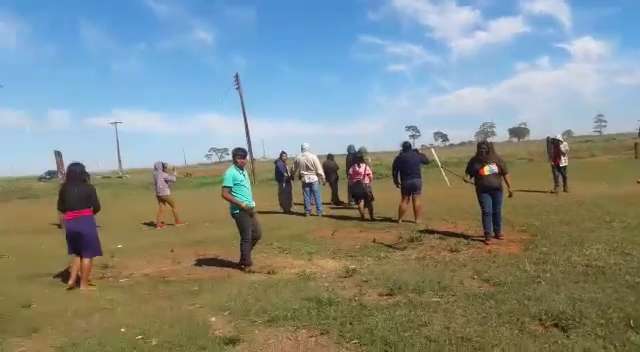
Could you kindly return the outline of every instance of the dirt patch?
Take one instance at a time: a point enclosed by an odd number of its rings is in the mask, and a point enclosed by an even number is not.
[[[317,331],[306,329],[285,329],[267,328],[258,330],[253,335],[249,337],[249,341],[238,346],[236,351],[241,352],[251,352],[255,351],[268,352],[327,352],[352,351],[355,349],[348,349],[337,344],[327,335]]]
[[[395,243],[401,240],[403,236],[402,229],[378,229],[356,228],[345,228],[343,229],[318,229],[313,234],[314,237],[323,239],[328,241],[336,247],[342,249],[359,248],[366,245],[374,243]]]

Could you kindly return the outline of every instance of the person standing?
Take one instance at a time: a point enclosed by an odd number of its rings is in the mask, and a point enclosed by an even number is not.
[[[166,227],[162,219],[163,211],[166,206],[170,207],[173,214],[175,226],[182,226],[184,223],[180,221],[174,199],[171,196],[171,185],[176,182],[177,178],[175,167],[171,175],[168,172],[168,164],[163,162],[159,161],[154,164],[154,170],[153,175],[154,181],[154,185],[158,207],[155,224],[157,229],[162,229]]]
[[[569,190],[567,170],[569,162],[568,153],[570,149],[568,144],[561,135],[559,135],[551,139],[550,161],[554,183],[554,188],[552,193],[559,193],[560,189],[560,181],[562,180],[563,191],[568,194]]]
[[[256,205],[253,198],[252,190],[249,176],[245,168],[247,161],[248,152],[243,148],[236,148],[232,150],[232,158],[233,164],[228,168],[224,174],[222,184],[221,197],[229,203],[231,215],[235,222],[240,236],[240,254],[239,265],[241,270],[247,272],[251,272],[252,263],[252,251],[255,246],[262,237],[262,233],[255,209]]]
[[[466,174],[475,184],[476,193],[481,210],[485,244],[489,245],[491,243],[492,235],[498,240],[503,240],[502,225],[503,181],[506,185],[508,190],[508,196],[513,198],[510,176],[505,162],[499,157],[495,151],[492,143],[485,141],[477,143],[477,148],[476,155],[469,160],[466,169]]]
[[[353,165],[356,152],[357,152],[355,146],[351,144],[347,147],[346,164],[346,175],[348,178],[348,174],[350,169]],[[348,195],[348,205],[353,207],[354,203],[352,196],[350,186],[347,187]]]
[[[410,142],[406,141],[402,143],[402,150],[398,156],[393,160],[392,172],[394,184],[401,190],[401,201],[398,210],[398,223],[402,222],[406,213],[410,203],[413,204],[414,219],[416,223],[420,223],[422,208],[420,197],[422,190],[422,182],[421,167],[428,164],[429,160],[424,154],[413,148]]]
[[[323,162],[322,166],[327,182],[330,186],[332,195],[331,198],[331,203],[336,206],[340,206],[344,205],[339,196],[339,186],[338,188],[339,180],[339,176],[338,172],[339,168],[338,164],[335,162],[335,158],[333,154],[328,154],[325,161]]]
[[[285,214],[291,214],[293,205],[292,188],[292,178],[287,165],[288,156],[285,151],[281,151],[279,158],[275,162],[275,179],[278,184],[278,199],[281,208]]]
[[[372,189],[373,173],[369,165],[365,161],[363,154],[362,155],[359,151],[354,159],[355,162],[349,171],[349,180],[348,180],[352,190],[352,195],[355,202],[356,203],[362,220],[365,220],[365,208],[368,209],[369,216],[371,221],[375,221],[373,204],[374,198]]]
[[[310,148],[309,144],[305,143],[301,145],[301,153],[294,162],[294,175],[298,177],[301,180],[304,199],[305,216],[310,216],[312,212],[312,198],[315,203],[317,212],[317,215],[321,217],[323,214],[323,206],[322,202],[320,182],[325,183],[325,175],[321,164],[317,156],[310,152]]]
[[[94,186],[89,183],[89,176],[84,165],[76,162],[69,165],[67,169],[65,180],[60,189],[57,202],[57,209],[63,216],[63,223],[66,234],[66,240],[69,254],[74,256],[70,268],[70,275],[67,285],[68,290],[74,289],[80,275],[80,290],[91,289],[90,278],[94,257],[103,256],[95,219],[95,215],[102,209]]]

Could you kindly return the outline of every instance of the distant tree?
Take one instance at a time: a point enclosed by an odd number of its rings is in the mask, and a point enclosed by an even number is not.
[[[437,131],[433,133],[433,136],[434,142],[439,143],[440,143],[443,145],[445,145],[450,142],[449,138],[447,134],[441,131]]]
[[[217,157],[218,161],[222,161],[223,160],[230,155],[230,153],[229,148],[225,148],[211,147],[208,151],[207,155],[210,154],[214,155]]]
[[[568,129],[561,133],[563,139],[566,139],[574,137],[575,135],[574,131],[570,129]]]
[[[608,121],[606,120],[604,115],[600,113],[594,117],[594,123],[593,132],[599,134],[599,135],[603,135],[608,125]]]
[[[526,122],[523,122],[514,127],[508,129],[509,137],[510,139],[514,139],[518,141],[519,142],[529,137],[530,135],[530,130],[528,127]]]
[[[491,122],[483,122],[480,126],[478,130],[475,134],[475,137],[476,141],[485,141],[496,136],[496,127],[495,123]]]
[[[214,155],[211,153],[206,153],[204,156],[205,159],[210,162],[212,161]]]
[[[412,143],[415,148],[415,143],[417,139],[419,139],[422,135],[420,130],[417,126],[413,125],[409,125],[405,126],[405,131],[409,133],[408,137],[412,140]]]

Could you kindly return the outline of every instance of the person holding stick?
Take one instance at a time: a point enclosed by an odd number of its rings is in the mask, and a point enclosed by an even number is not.
[[[484,235],[484,242],[487,246],[491,243],[492,235],[498,240],[503,240],[502,223],[503,187],[503,180],[506,185],[508,190],[508,197],[513,197],[511,182],[506,163],[503,160],[495,151],[492,143],[485,141],[477,143],[477,148],[476,155],[470,159],[467,165],[465,173],[469,178],[468,182],[474,181],[476,193],[481,210]]]
[[[293,177],[292,178],[287,165],[288,156],[285,151],[281,151],[279,158],[275,162],[275,179],[278,184],[278,199],[281,208],[285,214],[291,214],[293,205],[292,186]]]
[[[368,209],[369,216],[371,221],[375,221],[373,204],[374,198],[372,189],[373,173],[369,165],[365,161],[364,155],[360,152],[358,152],[355,157],[355,162],[349,171],[349,177],[348,181],[352,191],[352,196],[358,208],[362,220],[365,220],[365,208]]]
[[[394,184],[401,190],[401,200],[398,210],[398,223],[402,223],[410,203],[412,203],[415,222],[420,223],[422,207],[420,197],[422,190],[422,183],[421,166],[429,164],[429,159],[421,152],[413,148],[410,142],[406,141],[402,143],[402,150],[398,156],[393,160],[392,172]]]
[[[180,226],[185,224],[179,219],[177,208],[174,200],[171,196],[171,184],[176,183],[177,177],[175,166],[173,169],[172,174],[167,173],[169,164],[159,161],[154,164],[154,173],[153,171],[154,185],[158,207],[155,225],[157,229],[162,229],[166,227],[162,219],[163,211],[166,206],[170,207],[173,214],[175,226]]]
[[[247,150],[243,148],[235,148],[232,152],[232,158],[233,164],[224,173],[222,185],[221,197],[229,203],[231,216],[234,220],[240,235],[240,254],[239,265],[241,270],[247,272],[252,272],[251,268],[253,264],[251,255],[253,249],[262,237],[262,233],[255,209],[256,205],[253,198],[252,190],[249,176],[245,168],[247,163]]]
[[[322,165],[326,180],[329,185],[331,189],[331,203],[335,206],[342,206],[345,204],[340,200],[339,193],[339,177],[338,170],[340,169],[338,165],[335,161],[335,158],[333,154],[329,153],[326,158]]]
[[[94,186],[89,183],[89,176],[83,164],[75,162],[68,166],[65,180],[60,189],[57,204],[57,209],[63,216],[63,221],[68,249],[68,254],[74,256],[70,267],[70,275],[66,289],[71,290],[76,287],[78,277],[80,277],[80,290],[86,290],[91,288],[90,277],[94,258],[103,255],[97,229],[95,215],[102,209]]]

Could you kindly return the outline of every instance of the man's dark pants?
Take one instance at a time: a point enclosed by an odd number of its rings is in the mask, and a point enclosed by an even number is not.
[[[568,189],[568,185],[567,166],[563,166],[553,165],[551,167],[554,180],[554,190],[557,190],[556,191],[560,189],[560,182],[562,179],[562,184],[565,191],[569,190]]]
[[[339,196],[339,190],[338,185],[339,181],[338,178],[334,178],[336,179],[329,180],[328,182],[331,189],[331,203],[334,205],[340,205],[341,203]]]
[[[239,264],[246,267],[252,266],[251,252],[254,247],[261,238],[262,235],[261,228],[256,215],[242,209],[240,212],[232,215],[236,223],[240,236],[240,259]]]

